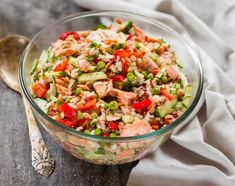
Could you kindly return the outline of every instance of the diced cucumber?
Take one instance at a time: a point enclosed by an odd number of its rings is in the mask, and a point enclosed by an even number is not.
[[[72,56],[70,56],[69,59],[69,63],[70,63],[76,67],[78,67],[78,65],[77,65],[74,57]]]
[[[192,93],[192,84],[188,84],[185,89],[185,93],[184,97],[190,97]]]
[[[48,50],[43,50],[40,56],[39,60],[41,64],[43,64],[47,63],[49,57],[49,53]]]
[[[153,53],[152,54],[151,52],[150,57],[155,63],[158,59],[158,55]]]
[[[187,109],[189,107],[191,98],[192,90],[192,84],[188,84],[185,89],[185,94],[183,98],[183,104]]]
[[[178,110],[182,108],[183,106],[182,102],[180,101],[181,102],[177,102],[177,104],[175,106],[176,109]]]
[[[159,106],[158,108],[159,116],[162,118],[166,115],[170,113],[171,111],[172,113],[172,108],[176,105],[177,101],[177,99],[172,99],[174,100],[167,100],[164,104]]]
[[[105,73],[103,72],[95,72],[91,73],[86,73],[82,74],[78,77],[78,81],[80,82],[93,81],[104,79],[107,79],[107,77]]]
[[[123,33],[127,34],[132,27],[133,23],[132,21],[128,20],[127,22],[123,23],[123,27],[122,31]]]
[[[130,115],[123,115],[122,117],[122,121],[125,123],[129,123],[134,121],[134,118]]]
[[[39,60],[36,58],[33,63],[32,71],[31,69],[30,75],[33,75],[34,73],[37,69],[38,63],[39,65]]]
[[[183,100],[183,105],[187,108],[188,108],[190,104],[191,96],[187,96],[189,97],[184,97]]]
[[[48,103],[46,100],[38,98],[35,98],[34,100],[37,104],[43,111],[43,112],[47,113],[48,111],[49,104]]]

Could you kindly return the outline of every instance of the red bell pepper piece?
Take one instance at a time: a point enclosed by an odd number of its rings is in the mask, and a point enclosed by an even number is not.
[[[85,118],[78,120],[76,123],[77,125],[82,126],[86,125],[86,124],[88,120],[87,118]]]
[[[80,38],[78,34],[76,33],[78,32],[63,32],[60,37],[61,40],[65,40],[68,36],[73,35],[73,36],[75,40],[79,40]]]
[[[126,39],[126,40],[130,40],[133,36],[132,34],[128,34],[127,38]]]
[[[121,61],[122,67],[122,72],[124,76],[125,74],[125,77],[128,71],[128,63],[124,60]]]
[[[151,73],[155,76],[157,73],[158,75],[159,69],[158,68],[153,68]]]
[[[113,76],[109,76],[109,80],[110,79],[114,81],[120,82],[124,81],[125,77],[122,75],[115,75]]]
[[[131,105],[131,108],[135,109],[136,111],[142,113],[146,112],[151,103],[151,100],[148,98],[145,99],[139,102],[135,103]]]
[[[116,50],[113,55],[114,55],[114,59],[117,59],[118,56],[121,58],[129,57],[132,53],[129,49],[118,49],[120,50]]]
[[[75,128],[76,122],[77,121],[67,118],[62,119],[58,117],[55,119],[55,120],[60,123],[70,128]]]
[[[32,91],[35,96],[41,98],[45,98],[45,96],[48,90],[48,88],[44,85],[38,82],[36,82],[32,85],[31,89],[32,87]]]
[[[66,59],[65,59],[55,67],[54,72],[64,71],[66,68],[68,64],[68,60]]]
[[[77,113],[76,110],[71,107],[66,103],[64,103],[58,107],[59,111],[64,113],[64,116],[68,118],[76,120]]]
[[[91,98],[86,99],[86,102],[85,103],[78,106],[78,109],[82,111],[86,111],[94,108],[96,103],[96,100],[93,96],[92,100]]]
[[[166,89],[162,88],[160,89],[160,93],[166,97],[166,98],[170,100],[175,99],[175,95],[168,93],[168,91]]]
[[[119,124],[120,123],[111,121],[107,123],[107,128],[108,126],[109,130],[113,131],[118,130],[119,126]]]

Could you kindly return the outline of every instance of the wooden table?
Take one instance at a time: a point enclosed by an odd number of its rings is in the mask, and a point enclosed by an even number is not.
[[[56,167],[52,175],[48,178],[41,177],[35,172],[31,165],[31,153],[26,118],[21,97],[19,94],[11,90],[0,80],[0,186],[7,186],[11,185],[18,186],[32,186],[49,185],[53,186],[94,185],[119,185],[126,185],[127,180],[131,169],[137,162],[118,166],[104,166],[91,164],[77,159],[66,152],[56,144],[54,140],[48,135],[42,127],[40,127],[45,141],[56,162]],[[42,1],[32,0],[29,2],[26,0],[17,1],[13,0],[3,0],[0,4],[0,37],[13,33],[21,34],[31,38],[35,34],[48,23],[70,14],[85,11],[73,3],[62,0],[53,1],[53,0]]]

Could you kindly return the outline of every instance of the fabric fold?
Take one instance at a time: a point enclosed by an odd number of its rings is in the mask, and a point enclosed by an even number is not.
[[[90,9],[103,10],[120,10],[133,12],[145,15],[158,20],[166,24],[178,32],[182,37],[188,41],[198,57],[204,70],[205,87],[204,88],[205,102],[198,114],[189,124],[174,132],[168,141],[155,152],[142,159],[132,171],[128,181],[128,185],[132,186],[164,186],[168,185],[181,186],[197,186],[201,185],[206,186],[235,186],[235,140],[234,136],[235,132],[235,78],[235,26],[234,22],[235,10],[235,2],[228,0],[219,1],[207,0],[192,1],[184,0],[153,0],[150,2],[138,0],[130,0],[126,1],[118,0],[111,0],[107,2],[106,0],[73,0],[80,6]]]

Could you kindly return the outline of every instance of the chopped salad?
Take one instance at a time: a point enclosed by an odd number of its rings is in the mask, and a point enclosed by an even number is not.
[[[114,22],[107,27],[103,25],[99,25],[93,30],[64,32],[47,50],[43,50],[39,58],[35,59],[31,72],[31,90],[34,97],[35,101],[44,112],[61,124],[79,131],[92,135],[97,135],[107,137],[125,137],[145,134],[160,129],[165,126],[169,125],[185,111],[190,103],[192,87],[188,82],[183,71],[183,67],[179,62],[172,48],[164,40],[153,37],[147,35],[131,21],[124,22],[118,17]]]

